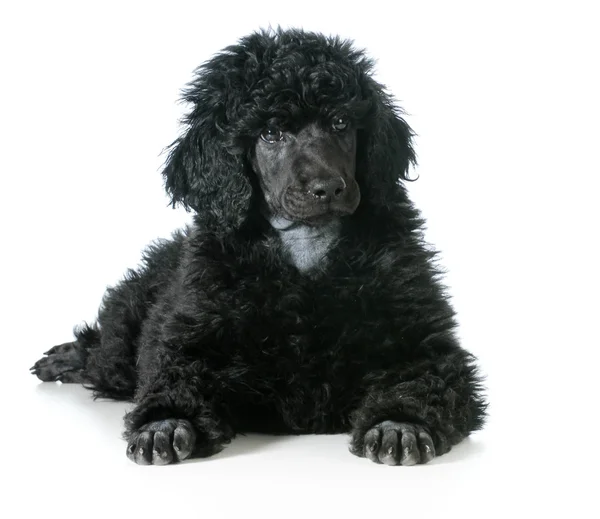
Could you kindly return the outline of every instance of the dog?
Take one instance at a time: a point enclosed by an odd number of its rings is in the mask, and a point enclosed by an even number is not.
[[[350,452],[377,463],[406,466],[429,462],[483,426],[487,405],[476,359],[459,345],[456,335],[456,318],[440,279],[434,251],[423,241],[423,220],[410,201],[405,187],[410,166],[414,164],[413,133],[384,87],[372,78],[373,62],[349,41],[300,30],[282,30],[253,32],[200,66],[182,96],[192,106],[184,121],[184,134],[171,145],[162,175],[173,206],[181,205],[194,214],[192,225],[146,248],[141,265],[105,293],[96,322],[75,328],[75,341],[52,347],[31,369],[41,380],[83,384],[100,397],[136,402],[125,418],[126,454],[134,463],[162,465],[217,453],[239,433],[258,432],[275,434],[350,433]]]

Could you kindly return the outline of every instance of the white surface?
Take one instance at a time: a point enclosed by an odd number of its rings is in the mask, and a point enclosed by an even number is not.
[[[597,16],[591,2],[487,4],[375,2],[357,3],[303,2],[220,2],[116,3],[14,2],[0,7],[0,47],[2,51],[0,110],[1,203],[0,308],[3,347],[0,514],[4,517],[155,517],[168,515],[278,517],[488,517],[597,516],[598,361],[598,184],[599,100]],[[126,268],[136,264],[143,245],[187,222],[187,214],[168,209],[160,178],[161,150],[177,136],[177,119],[185,109],[174,102],[194,67],[227,44],[267,23],[299,26],[353,38],[378,59],[379,77],[401,101],[416,132],[420,180],[410,186],[411,195],[428,219],[428,239],[442,250],[465,347],[477,354],[487,376],[491,404],[488,428],[431,465],[411,468],[378,466],[348,454],[344,436],[238,439],[218,457],[167,467],[139,467],[128,461],[120,434],[124,403],[92,402],[83,388],[37,383],[27,369],[50,346],[70,339],[73,324],[93,318],[105,286],[118,280]]]

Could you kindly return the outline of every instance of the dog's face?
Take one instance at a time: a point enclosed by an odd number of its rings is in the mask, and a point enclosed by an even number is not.
[[[400,181],[407,178],[408,167],[415,159],[411,143],[412,132],[383,88],[371,76],[372,64],[361,51],[354,49],[349,42],[299,30],[256,33],[240,40],[239,44],[229,47],[200,67],[183,95],[193,108],[184,119],[185,132],[172,146],[163,172],[166,189],[173,202],[196,212],[198,224],[222,234],[258,220],[250,217],[260,204],[272,224],[274,218],[314,227],[355,212],[360,203],[368,211],[380,210],[405,199]]]
[[[252,155],[252,166],[260,184],[269,215],[313,226],[325,223],[336,217],[352,214],[360,203],[360,189],[355,179],[357,138],[355,129],[344,117],[336,117],[326,125],[314,123],[307,124],[297,131],[284,131],[272,125],[264,129],[256,143]]]

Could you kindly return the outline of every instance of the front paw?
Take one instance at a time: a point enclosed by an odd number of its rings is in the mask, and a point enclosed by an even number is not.
[[[409,423],[402,423],[390,421],[385,421],[370,429],[364,435],[354,432],[350,450],[355,455],[368,458],[372,461],[389,465],[412,465],[430,462],[435,456],[435,449],[433,441],[427,429],[422,426]]]
[[[192,454],[196,440],[196,433],[192,425],[187,420],[168,419],[147,423],[128,436],[127,457],[139,465],[165,465],[177,461],[181,461],[187,458]]]

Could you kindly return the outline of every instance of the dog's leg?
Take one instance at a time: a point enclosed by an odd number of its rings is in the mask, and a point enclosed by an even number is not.
[[[55,346],[43,354],[46,355],[38,360],[30,369],[33,374],[43,381],[59,381],[67,383],[82,383],[86,381],[84,371],[86,361],[88,354],[86,350],[79,342],[75,341]]]
[[[119,400],[129,400],[133,398],[137,382],[136,378],[137,344],[141,330],[154,303],[165,283],[177,265],[184,234],[177,234],[172,241],[161,241],[150,246],[144,253],[143,263],[137,270],[129,270],[121,281],[106,291],[95,323],[77,327],[74,332],[76,341],[53,347],[30,369],[40,380],[83,383],[94,392],[94,396]]]
[[[152,464],[163,465],[193,457],[206,457],[220,452],[226,444],[230,442],[234,435],[232,429],[217,417],[210,403],[204,402],[201,394],[185,402],[181,398],[189,398],[190,394],[181,396],[175,387],[172,392],[168,392],[143,399],[133,411],[127,414],[125,419],[126,429],[124,436],[127,441],[127,456],[136,463],[147,465]]]
[[[461,350],[435,358],[423,360],[397,370],[389,369],[371,373],[365,378],[364,397],[361,404],[350,416],[353,427],[350,451],[357,456],[366,457],[375,462],[391,465],[411,465],[430,462],[433,458],[449,451],[451,447],[482,426],[486,407],[481,391],[481,385],[471,356]]]
[[[203,362],[194,362],[187,358],[175,355],[172,350],[146,348],[138,365],[139,372],[139,384],[136,394],[136,407],[125,416],[125,438],[128,442],[127,455],[131,460],[139,464],[164,464],[183,460],[189,457],[206,457],[219,452],[235,435],[225,418],[228,407],[215,395],[222,395],[225,390],[221,379]]]
[[[80,327],[75,330],[76,340],[56,346],[47,351],[30,369],[32,373],[45,382],[59,381],[65,383],[80,383],[93,390],[96,396],[122,400],[131,400],[135,389],[135,360],[132,347],[124,335],[120,321],[115,320],[108,322],[101,332],[97,325]]]

